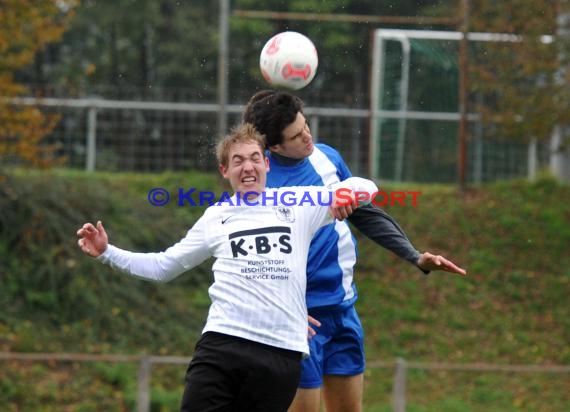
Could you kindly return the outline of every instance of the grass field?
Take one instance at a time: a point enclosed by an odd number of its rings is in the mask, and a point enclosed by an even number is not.
[[[360,297],[357,307],[365,327],[368,360],[423,362],[559,365],[570,365],[570,207],[570,189],[545,176],[535,182],[513,181],[487,185],[459,193],[453,186],[383,184],[384,190],[422,190],[417,207],[388,206],[417,248],[446,255],[470,271],[467,279],[444,273],[425,275],[356,233],[360,243],[356,277]],[[60,352],[142,354],[189,356],[204,320],[208,305],[209,262],[169,284],[155,285],[122,276],[82,256],[75,246],[75,230],[86,220],[104,219],[113,243],[138,250],[158,250],[178,240],[201,212],[200,208],[170,205],[160,208],[149,205],[146,195],[153,187],[222,190],[216,176],[199,174],[129,175],[56,171],[41,173],[16,172],[0,188],[0,274],[0,350],[18,352]],[[128,411],[135,409],[137,364],[5,362],[0,370],[0,403],[3,411]],[[570,374],[412,370],[407,373],[407,410],[413,412],[492,411],[565,411],[570,402]],[[155,365],[152,378],[152,411],[176,410],[182,390],[183,365]],[[390,411],[393,368],[369,368],[366,373],[365,412]]]

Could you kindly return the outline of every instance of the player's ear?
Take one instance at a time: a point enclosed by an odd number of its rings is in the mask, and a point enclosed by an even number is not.
[[[228,168],[222,164],[219,165],[219,170],[222,176],[226,179],[228,178]]]
[[[282,154],[282,149],[280,144],[276,144],[268,147],[269,151],[274,153],[281,154]]]

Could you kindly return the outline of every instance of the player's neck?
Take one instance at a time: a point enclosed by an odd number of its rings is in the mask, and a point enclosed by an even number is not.
[[[292,166],[296,165],[300,163],[304,160],[304,158],[298,159],[296,159],[281,155],[274,152],[270,152],[270,156],[278,163],[285,166]]]

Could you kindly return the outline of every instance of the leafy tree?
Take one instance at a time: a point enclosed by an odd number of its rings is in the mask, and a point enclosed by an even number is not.
[[[35,53],[47,44],[59,40],[66,26],[67,20],[72,14],[73,1],[36,0],[0,0],[0,71],[0,139],[0,157],[9,158],[18,158],[26,164],[34,166],[47,166],[54,163],[54,147],[41,144],[43,139],[56,125],[57,117],[42,114],[36,107],[24,107],[12,104],[10,99],[22,95],[27,89],[15,82],[13,73],[33,60]]]
[[[472,61],[472,79],[471,90],[484,96],[484,104],[479,108],[487,120],[494,125],[503,136],[528,140],[532,138],[546,139],[551,136],[553,125],[570,122],[570,101],[568,97],[568,77],[564,81],[561,68],[568,64],[567,59],[570,55],[561,51],[569,46],[569,38],[557,37],[557,18],[564,8],[570,13],[569,1],[549,0],[542,1],[530,0],[514,0],[507,2],[499,2],[491,0],[474,0],[470,20],[470,31],[479,31],[515,34],[521,36],[520,41],[488,44],[484,53],[479,53]],[[554,36],[554,42],[545,41],[544,35]]]
[[[216,99],[216,91],[219,31],[219,1],[203,0],[183,1],[169,0],[84,0],[61,44],[54,46],[39,54],[35,65],[20,73],[22,81],[60,87],[69,95],[98,94],[108,98],[134,98],[149,97],[189,101],[211,101]],[[319,75],[307,90],[314,105],[321,94],[339,94],[358,104],[367,105],[366,99],[358,96],[367,94],[370,32],[377,26],[368,22],[358,23],[252,19],[232,15],[230,21],[229,89],[230,101],[241,103],[257,88],[265,87],[260,75],[258,66],[259,52],[264,43],[271,35],[284,30],[296,30],[308,34],[318,46],[321,60]],[[239,9],[342,14],[427,16],[456,15],[455,6],[442,7],[437,0],[423,1],[421,11],[415,1],[409,0],[387,4],[375,1],[340,0],[333,2],[314,0],[291,1],[275,0],[233,0],[230,9]]]
[[[36,83],[39,79],[42,87],[55,86],[59,92],[74,96],[97,95],[108,98],[136,99],[155,96],[162,98],[166,90],[169,100],[198,100],[215,95],[217,52],[218,15],[217,1],[196,0],[191,1],[159,0],[84,0],[76,11],[76,16],[61,43],[38,56],[44,64],[37,64],[20,73],[21,78],[27,82]]]

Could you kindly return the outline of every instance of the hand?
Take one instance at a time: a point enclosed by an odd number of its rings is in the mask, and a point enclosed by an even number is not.
[[[354,192],[350,191],[350,195],[351,200],[346,200],[346,193],[343,193],[343,199],[338,199],[335,191],[334,193],[331,205],[329,206],[329,210],[332,217],[341,221],[345,219],[352,214],[354,210],[357,206]]]
[[[101,221],[98,221],[96,227],[90,223],[86,223],[77,231],[77,235],[81,237],[78,241],[78,245],[84,253],[92,257],[97,257],[103,253],[107,249],[108,243],[108,237]]]
[[[310,316],[308,316],[308,319],[309,323],[319,327],[321,326],[321,323],[317,320],[314,318]],[[308,338],[310,339],[318,333],[310,326],[308,326]]]
[[[421,254],[417,264],[422,269],[428,271],[436,270],[440,270],[458,274],[462,276],[466,276],[467,274],[466,270],[458,266],[449,260],[444,257],[440,255],[434,255],[428,252],[423,252],[425,253]]]

